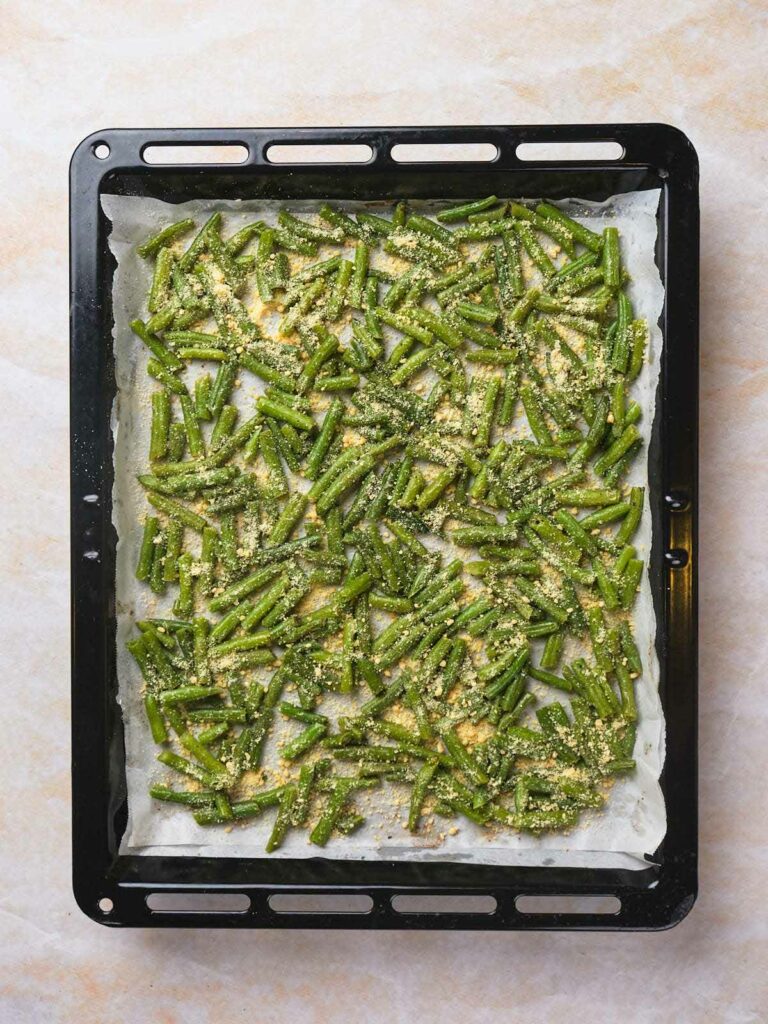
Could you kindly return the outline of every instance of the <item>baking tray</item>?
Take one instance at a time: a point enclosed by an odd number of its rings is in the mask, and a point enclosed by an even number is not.
[[[698,271],[699,249],[698,164],[692,144],[678,129],[660,124],[312,129],[126,129],[101,131],[84,139],[73,153],[70,183],[71,333],[70,337],[73,876],[74,897],[85,914],[105,924],[130,926],[655,930],[678,924],[693,906],[697,889],[697,608]],[[488,194],[555,199],[571,196],[600,201],[618,193],[660,187],[657,257],[666,296],[660,323],[664,339],[654,435],[649,450],[649,497],[654,530],[649,572],[656,611],[661,700],[666,720],[666,763],[660,780],[668,816],[667,836],[646,867],[636,870],[473,865],[448,862],[410,862],[127,856],[117,854],[127,812],[122,722],[117,699],[115,636],[115,535],[111,515],[113,473],[110,417],[115,393],[111,291],[114,261],[106,242],[110,226],[99,205],[102,193],[149,196],[172,203],[198,198],[358,199],[405,198],[455,199]],[[148,165],[142,156],[148,145],[243,144],[249,152],[244,164]],[[367,144],[373,152],[368,163],[271,164],[266,150],[273,145]],[[497,155],[492,161],[398,163],[391,154],[397,144],[493,144]],[[521,160],[518,144],[615,141],[624,148],[619,160]],[[601,913],[584,897],[614,897],[615,913]],[[159,910],[157,894],[164,897],[184,902],[184,909]],[[520,899],[560,896],[576,899],[551,911],[549,901]],[[285,912],[285,895],[299,896],[293,912]],[[237,911],[219,897],[240,894]],[[365,913],[345,913],[361,902]]]

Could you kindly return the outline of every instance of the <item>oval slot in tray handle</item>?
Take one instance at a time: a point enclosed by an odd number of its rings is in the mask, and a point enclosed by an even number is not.
[[[243,163],[248,159],[249,149],[244,143],[177,144],[163,143],[150,143],[143,147],[141,155],[144,162],[151,165],[206,164],[236,164]]]
[[[453,143],[395,143],[389,152],[393,161],[401,163],[421,163],[488,162],[495,160],[498,156],[499,151],[497,146],[490,142],[457,142]]]
[[[285,144],[269,144],[265,150],[265,157],[268,162],[278,164],[305,164],[328,163],[333,164],[356,163],[368,163],[373,157],[373,149],[369,144],[343,143],[320,143],[316,144],[302,143],[289,143]]]
[[[518,895],[515,900],[515,908],[520,914],[537,915],[558,914],[617,915],[621,909],[621,900],[613,895],[531,895]]]
[[[599,161],[617,161],[622,159],[625,153],[623,145],[615,141],[585,141],[581,142],[523,142],[516,145],[515,154],[520,161],[542,162]]]

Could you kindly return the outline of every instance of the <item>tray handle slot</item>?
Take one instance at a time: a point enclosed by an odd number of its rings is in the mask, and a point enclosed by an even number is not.
[[[395,163],[446,163],[491,162],[499,158],[499,147],[493,142],[472,141],[464,142],[457,141],[441,143],[396,143],[391,147],[389,155]]]
[[[492,895],[478,894],[399,894],[391,897],[391,906],[397,914],[431,914],[444,915],[455,914],[494,915],[498,906],[496,898]]]
[[[221,143],[212,142],[203,144],[182,142],[173,144],[167,143],[150,143],[141,148],[141,157],[144,162],[151,165],[208,164],[238,164],[246,162],[249,156],[249,146],[239,142]]]
[[[270,910],[278,914],[369,914],[374,906],[373,900],[369,895],[359,894],[285,893],[270,895],[268,902]]]
[[[145,901],[148,908],[153,914],[245,914],[251,907],[251,899],[246,893],[233,893],[167,892],[155,892],[147,895]]]
[[[529,915],[574,915],[617,915],[622,907],[621,900],[613,895],[520,895],[515,898],[515,908],[519,913]]]
[[[521,161],[542,163],[540,162],[605,161],[620,161],[625,155],[625,150],[622,144],[616,141],[602,140],[603,141],[558,141],[520,142],[515,149],[515,155]]]
[[[374,153],[373,147],[366,143],[315,143],[275,143],[265,146],[264,155],[266,162],[277,164],[350,164],[368,163],[373,159]]]

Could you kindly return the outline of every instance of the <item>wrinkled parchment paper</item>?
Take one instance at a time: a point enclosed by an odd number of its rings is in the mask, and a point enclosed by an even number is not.
[[[113,519],[117,532],[117,662],[120,703],[124,717],[129,818],[120,853],[159,855],[262,857],[274,814],[236,825],[230,830],[200,827],[184,808],[152,801],[146,792],[151,781],[169,777],[165,768],[159,764],[142,705],[140,672],[125,648],[139,618],[166,614],[173,600],[170,592],[159,599],[133,577],[148,505],[134,477],[146,467],[150,420],[149,397],[153,384],[145,371],[147,352],[128,327],[132,318],[146,316],[145,303],[151,277],[151,264],[138,257],[135,246],[167,223],[190,216],[200,225],[215,210],[223,211],[227,234],[256,219],[275,223],[279,205],[286,205],[300,215],[315,212],[319,203],[305,200],[282,204],[270,200],[234,201],[201,200],[175,205],[149,198],[104,195],[101,204],[112,225],[109,245],[118,263],[113,282],[114,342],[117,391],[113,412],[115,482],[113,494]],[[658,664],[654,647],[656,624],[649,583],[645,574],[634,611],[635,635],[646,670],[637,684],[639,723],[635,753],[637,772],[616,782],[603,811],[583,813],[580,825],[569,832],[537,837],[481,828],[461,818],[449,823],[437,818],[431,834],[413,837],[405,828],[408,789],[388,784],[386,790],[361,793],[354,802],[367,819],[366,826],[351,836],[332,840],[321,853],[327,859],[452,861],[506,865],[538,865],[641,869],[666,832],[666,814],[658,779],[664,760],[664,722],[658,694]],[[618,195],[601,204],[569,199],[557,204],[597,232],[610,223],[620,229],[623,258],[633,277],[628,290],[636,315],[647,319],[651,334],[646,367],[633,388],[633,397],[642,404],[643,416],[639,428],[646,444],[629,477],[630,483],[648,486],[645,459],[653,421],[662,339],[657,323],[663,305],[663,288],[654,259],[659,190]],[[308,843],[306,830],[293,830],[273,857],[316,857],[320,851]],[[248,374],[233,403],[249,409],[263,385]],[[648,564],[651,546],[651,518],[647,510],[634,543]],[[274,761],[275,740],[265,750],[265,766]],[[371,204],[343,203],[345,210],[365,208]],[[403,804],[392,807],[393,790]]]

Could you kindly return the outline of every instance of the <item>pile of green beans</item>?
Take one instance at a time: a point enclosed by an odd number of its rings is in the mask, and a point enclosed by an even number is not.
[[[144,677],[143,699],[159,762],[172,774],[150,788],[155,800],[186,804],[199,826],[224,826],[274,812],[267,852],[278,849],[290,830],[303,829],[319,847],[364,825],[362,791],[388,786],[396,809],[408,787],[407,826],[414,834],[440,828],[434,818],[465,818],[484,827],[534,832],[571,828],[586,809],[602,807],[611,777],[632,771],[637,715],[635,684],[643,665],[632,634],[631,613],[645,568],[632,541],[643,517],[644,491],[625,482],[642,443],[632,385],[643,369],[647,326],[634,317],[616,228],[597,234],[548,203],[526,205],[489,197],[427,214],[402,201],[386,216],[324,206],[311,219],[283,209],[274,227],[259,220],[226,237],[219,211],[198,229],[191,219],[171,224],[138,248],[153,269],[145,317],[131,324],[154,381],[148,463],[139,477],[149,504],[135,573],[171,610],[139,622],[128,647]],[[260,381],[248,414],[233,398],[238,388]]]

